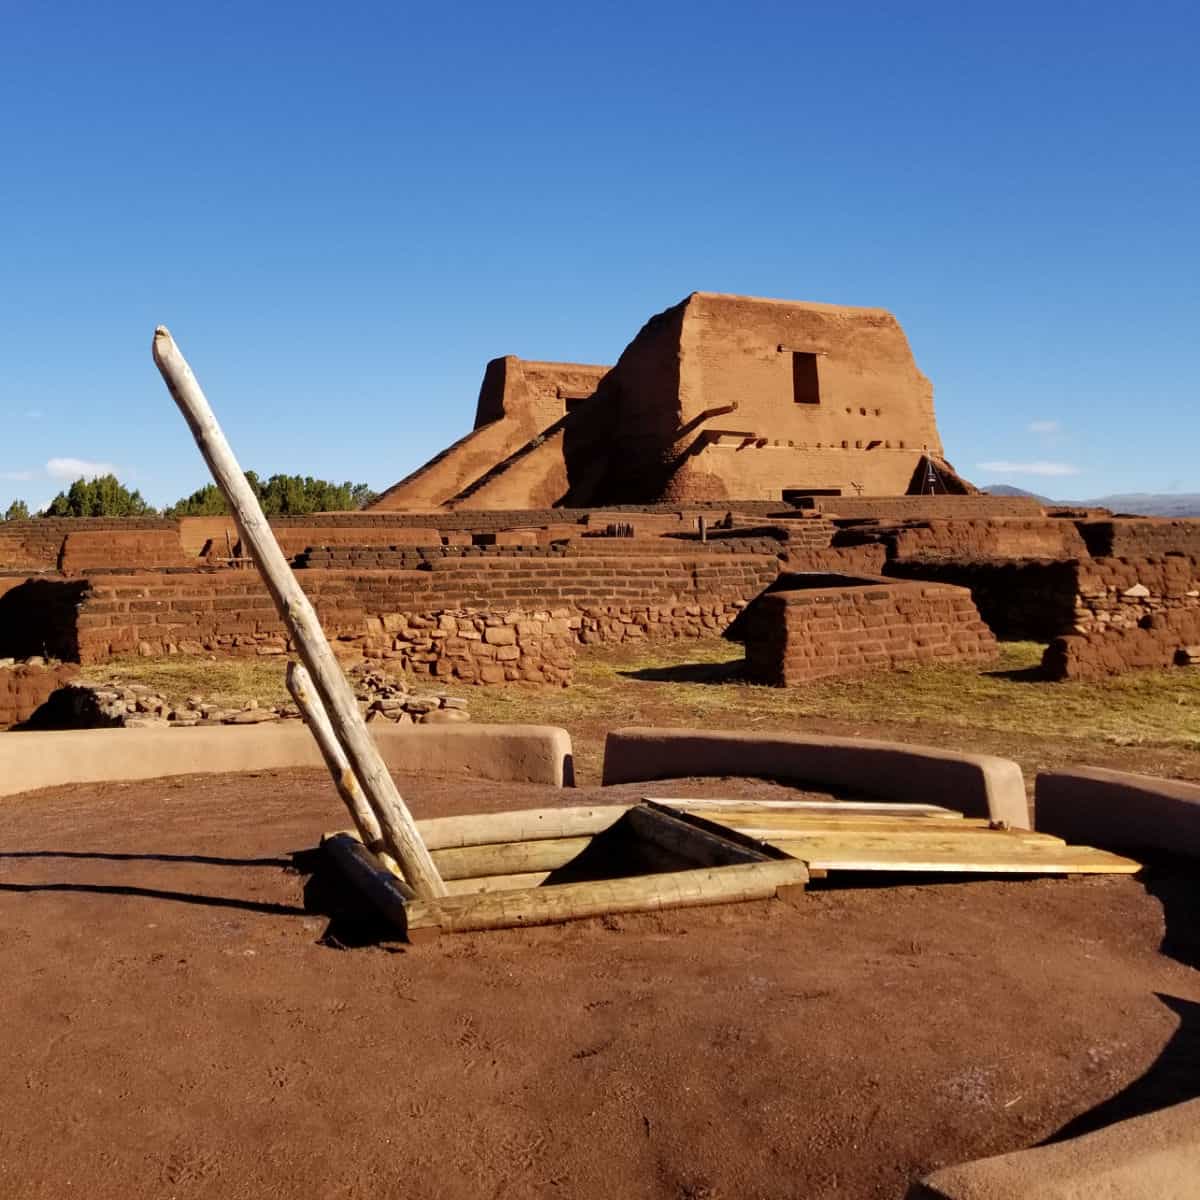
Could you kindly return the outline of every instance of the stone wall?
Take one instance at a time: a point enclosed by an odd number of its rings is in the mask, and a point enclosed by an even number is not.
[[[995,639],[975,609],[968,590],[939,584],[897,583],[886,579],[838,582],[831,578],[826,586],[800,590],[782,590],[760,597],[747,612],[743,629],[749,678],[777,686],[795,686],[819,679],[891,668],[906,662],[973,662],[989,659],[995,655]]]
[[[1076,593],[1074,617],[1071,628],[1077,633],[1132,628],[1146,624],[1147,618],[1167,612],[1200,609],[1200,558],[1172,554],[1139,558],[1095,558],[1076,564]]]

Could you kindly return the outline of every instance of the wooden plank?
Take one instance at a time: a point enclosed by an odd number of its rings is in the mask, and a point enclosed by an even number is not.
[[[746,829],[767,829],[779,831],[815,829],[910,830],[939,830],[948,836],[957,830],[990,830],[993,824],[985,819],[966,819],[951,821],[937,819],[841,816],[820,814],[810,815],[726,814],[720,811],[681,809],[676,811],[688,816],[698,817],[729,828]]]
[[[153,358],[227,504],[239,531],[242,547],[252,556],[283,623],[313,681],[315,689],[365,795],[378,820],[389,850],[403,871],[406,881],[418,895],[434,898],[444,893],[445,888],[361,715],[353,693],[326,638],[315,610],[300,586],[194,374],[167,329],[159,325],[153,339]]]
[[[1060,854],[999,849],[993,855],[980,850],[955,849],[909,851],[901,849],[856,850],[852,848],[807,851],[803,860],[815,871],[835,871],[933,873],[1034,874],[1092,874],[1101,873],[1132,874],[1141,870],[1141,865],[1131,860],[1086,848],[1064,847]]]
[[[962,813],[942,806],[876,801],[859,801],[763,800],[728,798],[669,798],[646,795],[640,799],[672,807],[742,809],[747,811],[768,810],[780,810],[876,813],[888,815],[919,815],[960,818]]]
[[[532,926],[594,916],[736,902],[774,897],[778,888],[800,886],[808,881],[808,869],[799,861],[786,859],[773,861],[552,886],[479,895],[450,896],[434,901],[413,901],[407,908],[408,929],[413,932],[436,927],[446,932]]]
[[[544,838],[535,840],[470,846],[433,851],[432,858],[443,880],[463,879],[528,872],[552,871],[565,865],[585,850],[593,840],[590,836],[571,838]]]
[[[758,839],[787,838],[793,834],[820,833],[853,833],[878,834],[935,833],[946,839],[961,833],[994,833],[988,821],[889,821],[877,820],[855,821],[850,818],[835,820],[785,821],[761,823],[749,818],[744,821],[720,821],[721,825]]]
[[[631,808],[627,816],[631,828],[640,840],[656,845],[698,867],[715,867],[741,863],[765,861],[777,857],[774,853],[724,837],[718,826],[711,831],[662,809],[645,806]]]
[[[873,833],[850,831],[773,832],[764,839],[771,845],[790,847],[797,845],[810,845],[815,847],[883,848],[909,849],[930,846],[978,848],[988,852],[1001,852],[1007,848],[1017,852],[1030,849],[1054,853],[1062,851],[1068,845],[1064,840],[1039,836],[1023,837],[1019,832],[976,830],[948,833],[925,830],[911,833],[892,831]]]
[[[516,890],[539,887],[549,876],[549,872],[527,872],[521,873],[452,880],[446,880],[447,894],[452,896],[473,895],[499,891]]]
[[[417,822],[417,828],[429,851],[497,843],[593,835],[603,831],[620,819],[631,805],[610,805],[527,809],[503,812],[425,819]]]

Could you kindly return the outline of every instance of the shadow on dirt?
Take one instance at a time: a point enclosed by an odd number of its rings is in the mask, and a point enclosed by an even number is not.
[[[110,885],[74,883],[42,883],[38,884],[0,883],[0,893],[21,894],[55,893],[73,893],[83,895],[106,895],[127,896],[192,904],[207,907],[226,908],[272,915],[304,916],[305,910],[297,906],[277,903],[245,900],[233,897],[222,897],[130,885]]]
[[[1072,1120],[1047,1139],[1045,1144],[1062,1141],[1096,1131],[1114,1123],[1141,1116],[1197,1098],[1200,1094],[1200,1004],[1177,997],[1156,993],[1158,999],[1179,1017],[1179,1027],[1153,1064],[1145,1073],[1120,1092]]]
[[[1053,1143],[1097,1130],[1113,1123],[1146,1114],[1200,1097],[1200,1003],[1161,993],[1154,995],[1179,1018],[1179,1026],[1150,1068],[1123,1090],[1072,1120],[1047,1140]],[[1140,878],[1147,891],[1162,903],[1165,928],[1159,952],[1194,970],[1200,969],[1200,884],[1195,861],[1179,857],[1159,856],[1148,861]]]
[[[697,663],[619,671],[618,675],[635,680],[650,682],[716,684],[722,684],[739,681],[744,678],[745,666],[744,659],[723,663]]]

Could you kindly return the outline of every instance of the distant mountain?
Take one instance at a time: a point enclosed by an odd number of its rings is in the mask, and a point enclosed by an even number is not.
[[[1169,517],[1200,517],[1200,493],[1132,493],[1110,495],[1085,502],[1089,505],[1108,508],[1115,512],[1131,513]]]
[[[997,484],[987,486],[981,489],[987,494],[1004,497],[1026,497],[1034,499],[1043,504],[1054,504],[1059,502],[1021,488],[1009,485]]]
[[[1011,485],[995,484],[981,489],[990,495],[1016,497],[1030,497],[1044,504],[1060,504],[1084,507],[1101,507],[1117,512],[1151,516],[1174,517],[1200,517],[1200,493],[1130,493],[1114,494],[1086,500],[1055,500]]]

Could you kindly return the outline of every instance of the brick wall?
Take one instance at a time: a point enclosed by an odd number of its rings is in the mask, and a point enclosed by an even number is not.
[[[0,667],[0,729],[27,721],[53,692],[78,674],[78,667],[72,664],[57,664],[53,666],[31,666],[20,664],[12,667]]]
[[[981,619],[967,590],[939,584],[899,583],[881,580],[861,584],[776,592],[760,597],[748,611],[744,627],[748,675],[755,680],[778,686],[795,686],[819,679],[893,667],[906,661],[969,662],[985,660],[995,655],[995,639]]]

